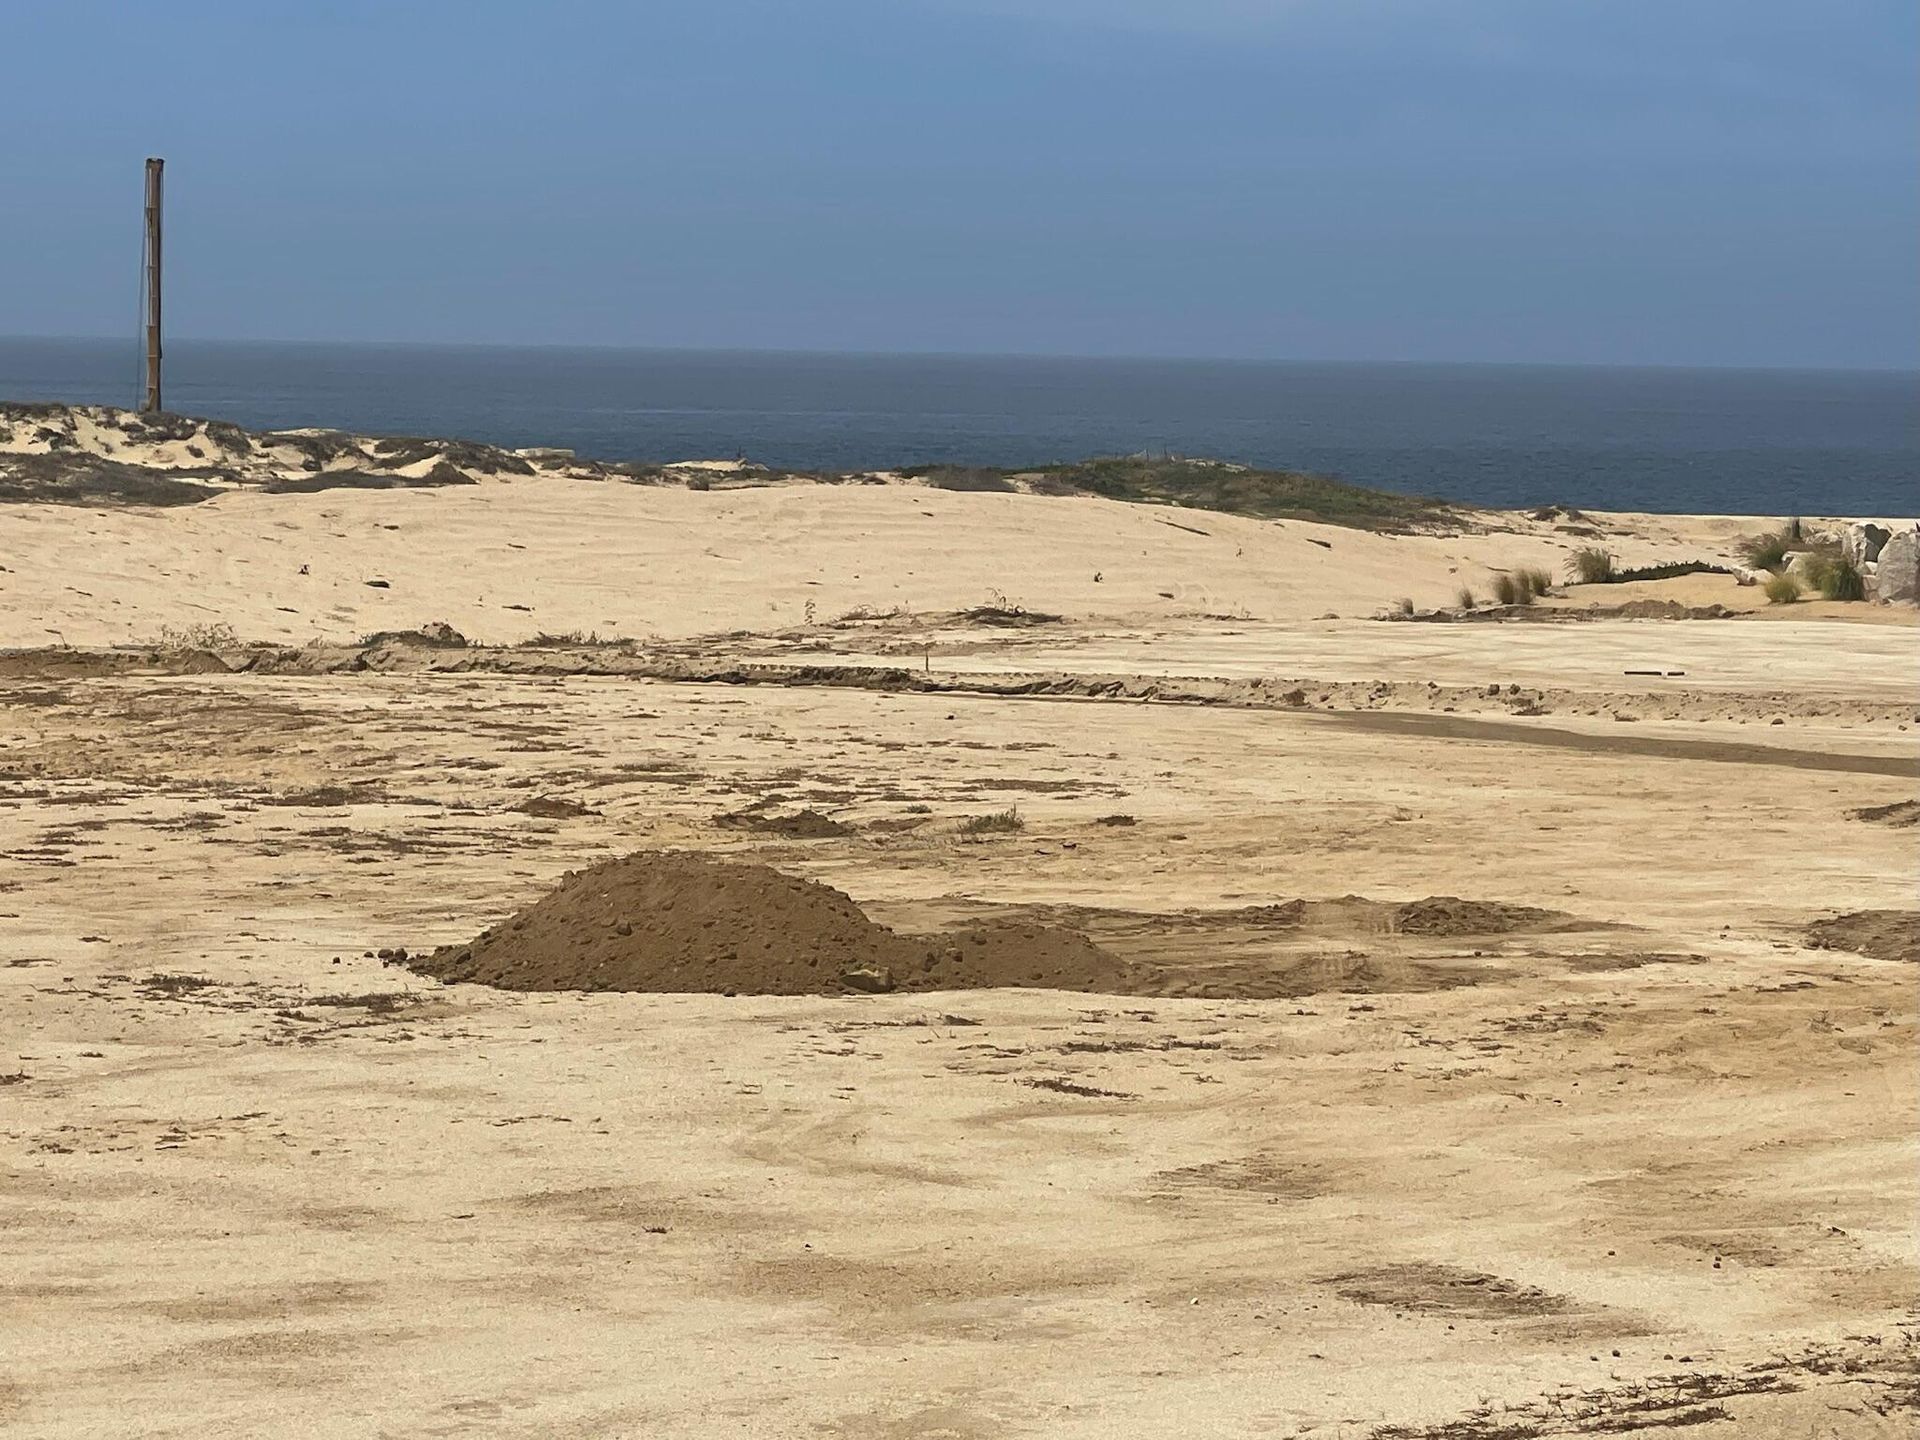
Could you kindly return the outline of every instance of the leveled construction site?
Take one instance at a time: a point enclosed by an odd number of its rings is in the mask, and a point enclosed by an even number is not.
[[[0,449],[0,1152],[0,1431],[117,1436],[135,1412],[185,1435],[1289,1436],[1347,1440],[1517,1440],[1568,1435],[1904,1437],[1920,1403],[1915,1324],[1917,613],[1892,583],[1912,521],[1475,512],[1226,468],[796,477],[723,465],[606,467],[559,456],[44,408],[10,411]],[[1819,579],[1846,564],[1884,588],[1878,599],[1820,598]],[[1585,551],[1651,577],[1585,576]],[[1768,583],[1793,571],[1807,596],[1768,603]]]

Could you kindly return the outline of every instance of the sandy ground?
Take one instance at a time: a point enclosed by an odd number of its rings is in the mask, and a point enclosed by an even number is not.
[[[665,637],[664,657],[919,668],[948,687],[921,694],[855,683],[694,683],[613,672],[616,653],[513,651],[463,672],[420,659],[197,675],[189,653],[126,662],[41,651],[0,667],[0,1432],[25,1436],[1275,1436],[1465,1440],[1580,1434],[1891,1437],[1910,1433],[1920,1389],[1916,1352],[1914,970],[1802,943],[1807,923],[1851,908],[1913,908],[1917,834],[1851,814],[1920,792],[1909,630],[1823,619],[1420,625],[1357,621],[1402,593],[1441,601],[1463,566],[1544,561],[1564,539],[1543,533],[1414,540],[1196,516],[1085,502],[882,489],[704,493],[585,483],[561,505],[503,481],[456,491],[228,497],[168,513],[5,507],[4,641],[111,644],[198,622],[299,642],[443,618],[483,639],[595,627]],[[1012,991],[833,998],[513,994],[426,981],[370,953],[465,938],[541,895],[569,868],[649,845],[736,852],[832,883],[905,929],[1006,913],[1077,918],[1107,942],[1188,966],[1268,965],[1299,980],[1285,1000],[1145,999]],[[1218,919],[1249,904],[1437,895],[1544,907],[1560,921],[1495,936],[1397,934],[1356,900],[1283,937]],[[1208,702],[984,693],[992,677],[1035,673],[1225,678]],[[857,605],[935,612],[982,603],[991,589],[1074,622],[1012,631],[941,618],[830,625]],[[1625,519],[1619,548],[1689,559],[1747,522]],[[848,833],[808,842],[756,837],[715,821],[752,803],[829,813]],[[971,838],[961,819],[1013,805],[1025,828]],[[1262,679],[1326,683],[1289,702]]]
[[[436,489],[284,495],[241,489],[179,509],[78,511],[62,505],[8,505],[1,514],[0,645],[149,643],[171,628],[225,624],[246,640],[346,639],[443,620],[476,641],[512,642],[543,633],[679,638],[737,629],[764,631],[873,611],[942,612],[996,602],[1083,618],[1220,616],[1267,620],[1370,616],[1408,598],[1423,609],[1450,604],[1463,584],[1485,598],[1494,569],[1538,565],[1559,576],[1570,551],[1590,541],[1517,516],[1488,517],[1502,529],[1446,536],[1400,536],[1098,500],[956,493],[902,485],[792,486],[713,491],[537,478]],[[1755,520],[1619,515],[1592,518],[1624,566],[1690,559],[1728,564],[1735,539],[1768,527]],[[1686,603],[1759,604],[1758,591],[1712,576],[1677,590]],[[1572,603],[1617,603],[1674,589],[1576,586]],[[1855,615],[1905,613],[1854,605]],[[1791,607],[1803,618],[1827,605]]]

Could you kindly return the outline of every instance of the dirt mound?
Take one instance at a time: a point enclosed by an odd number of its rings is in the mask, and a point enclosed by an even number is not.
[[[1920,912],[1895,910],[1869,910],[1850,913],[1816,923],[1807,930],[1807,942],[1812,948],[1845,950],[1883,960],[1920,963]]]
[[[1553,928],[1562,925],[1569,917],[1547,909],[1444,896],[1433,896],[1399,905],[1393,912],[1394,927],[1403,934],[1437,936],[1484,935]]]
[[[852,899],[836,889],[758,865],[680,852],[639,852],[569,875],[549,895],[468,943],[448,946],[405,963],[441,980],[478,982],[515,990],[569,990],[798,995],[1028,986],[1102,993],[1141,993],[1140,975],[1077,933],[1034,924],[994,924],[936,936],[904,935],[869,919]]]
[[[714,823],[719,827],[787,838],[805,839],[838,837],[853,833],[850,827],[812,809],[804,809],[794,813],[775,815],[749,809],[724,813],[714,816]]]

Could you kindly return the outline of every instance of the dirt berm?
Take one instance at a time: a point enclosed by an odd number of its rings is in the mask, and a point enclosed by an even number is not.
[[[1103,950],[1075,931],[1028,923],[1000,923],[935,935],[902,934],[869,919],[851,898],[834,888],[758,865],[681,852],[637,852],[567,876],[549,895],[472,940],[408,959],[409,967],[437,978],[528,991],[566,990],[789,995],[1023,987],[1115,994],[1147,993],[1159,979]]]

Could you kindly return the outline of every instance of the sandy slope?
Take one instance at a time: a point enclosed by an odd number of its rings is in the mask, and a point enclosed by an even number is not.
[[[912,486],[793,486],[715,491],[537,477],[442,489],[276,495],[244,490],[178,509],[88,511],[53,505],[0,506],[0,645],[92,644],[155,640],[163,627],[222,623],[248,639],[346,638],[443,619],[472,638],[507,642],[545,631],[671,637],[733,629],[771,630],[864,608],[939,611],[1004,600],[1077,617],[1237,615],[1268,619],[1369,615],[1405,596],[1424,608],[1449,603],[1463,584],[1485,595],[1491,568],[1533,564],[1558,572],[1578,539],[1508,516],[1513,531],[1440,537],[1394,536],[1299,522],[1271,522],[1099,500],[952,493]],[[1753,522],[1680,517],[1600,516],[1623,563],[1728,558],[1728,545]]]

